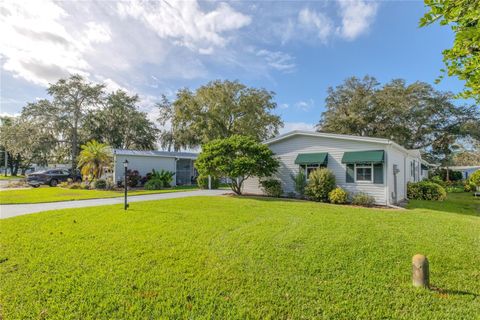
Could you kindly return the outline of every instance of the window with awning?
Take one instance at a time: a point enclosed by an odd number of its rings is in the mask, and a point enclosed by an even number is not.
[[[295,164],[304,165],[314,165],[312,164],[326,166],[328,162],[328,153],[303,153],[305,154],[300,154],[296,157]]]
[[[371,150],[367,151],[345,152],[342,158],[342,163],[346,164],[346,183],[366,183],[383,184],[384,176],[383,164],[385,158],[383,150]]]
[[[302,154],[298,154],[294,163],[300,166],[300,170],[304,170],[306,180],[308,180],[310,173],[321,167],[326,167],[328,162],[328,153],[306,153]]]
[[[384,161],[384,151],[382,150],[371,150],[367,151],[361,151],[349,152],[345,152],[342,158],[342,163],[350,164],[357,163],[383,163]]]

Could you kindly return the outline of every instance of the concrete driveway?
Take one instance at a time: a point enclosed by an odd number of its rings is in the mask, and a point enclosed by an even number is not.
[[[71,208],[76,208],[107,205],[118,204],[123,204],[124,200],[123,197],[116,198],[94,199],[69,201],[45,203],[29,204],[0,205],[0,219],[3,219],[28,214],[52,210]],[[196,196],[218,196],[229,192],[226,190],[197,190],[193,191],[187,191],[157,194],[142,195],[132,196],[128,197],[128,202],[135,202],[157,200],[180,198]]]

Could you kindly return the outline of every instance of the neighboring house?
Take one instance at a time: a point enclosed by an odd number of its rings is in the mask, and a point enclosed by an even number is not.
[[[329,168],[335,174],[337,185],[351,193],[365,192],[374,197],[377,204],[384,205],[395,204],[406,198],[407,182],[415,182],[427,178],[429,164],[421,158],[419,150],[408,150],[390,140],[386,139],[346,135],[303,131],[293,131],[263,142],[276,154],[280,162],[280,167],[275,177],[281,181],[284,194],[295,192],[292,176],[297,174],[299,170],[304,170],[307,176],[311,171],[321,167]],[[244,183],[243,192],[253,194],[263,194],[257,178],[249,178]]]
[[[154,169],[157,171],[163,170],[176,173],[172,185],[190,185],[197,174],[194,168],[194,162],[198,155],[197,153],[179,152],[153,151],[140,151],[134,150],[114,149],[114,170],[113,174],[114,182],[115,183],[124,179],[124,167],[123,162],[128,159],[128,169],[137,170],[142,177]]]
[[[480,166],[452,166],[447,168],[453,171],[458,171],[462,173],[462,178],[464,179],[468,179],[475,171],[480,170]]]

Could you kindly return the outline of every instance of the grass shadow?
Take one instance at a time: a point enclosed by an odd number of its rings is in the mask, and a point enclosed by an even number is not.
[[[480,297],[480,294],[472,292],[461,290],[455,290],[445,289],[433,286],[431,286],[430,285],[429,290],[437,293],[440,295],[445,296],[451,295],[466,296],[470,296],[475,299]]]

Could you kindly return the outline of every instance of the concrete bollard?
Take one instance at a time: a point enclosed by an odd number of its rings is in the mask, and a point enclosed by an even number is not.
[[[412,274],[413,286],[417,287],[421,287],[428,288],[429,286],[429,263],[427,258],[424,255],[418,254],[412,257]]]

